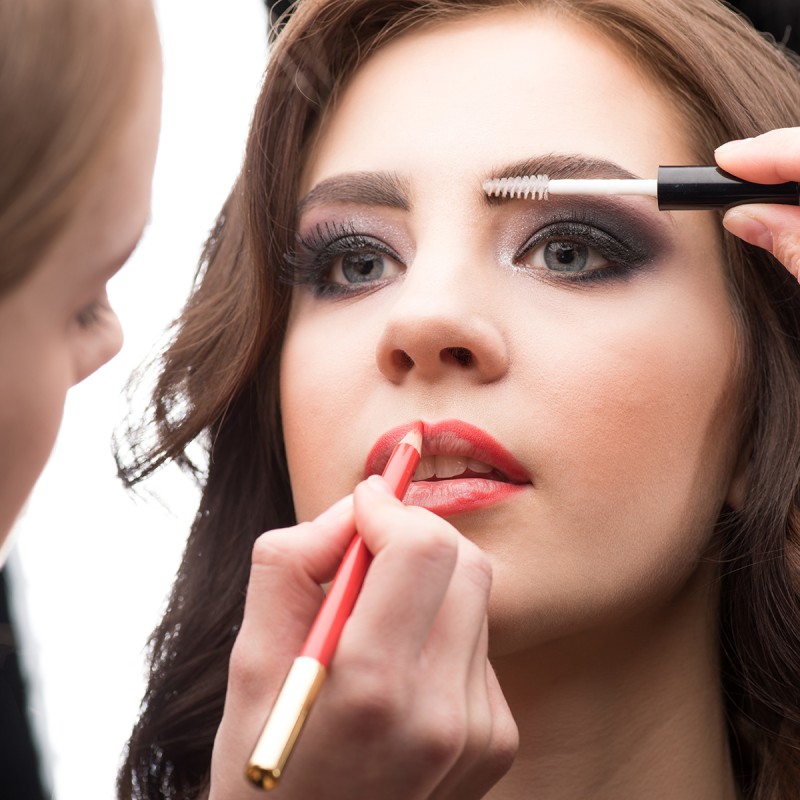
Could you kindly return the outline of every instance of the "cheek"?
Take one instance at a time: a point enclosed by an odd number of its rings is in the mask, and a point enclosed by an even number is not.
[[[576,533],[575,544],[597,546],[605,536],[610,550],[624,544],[625,558],[643,548],[649,557],[675,550],[675,540],[685,536],[694,543],[692,551],[704,546],[725,496],[737,452],[736,334],[733,319],[722,288],[717,292],[673,293],[667,290],[640,295],[623,309],[613,303],[571,316],[558,337],[541,342],[541,350],[553,354],[542,363],[537,382],[530,382],[530,395],[542,403],[539,428],[542,443],[540,491],[552,500],[551,514]]]
[[[580,385],[575,387],[577,404],[557,415],[556,426],[570,441],[561,440],[569,457],[571,471],[580,477],[585,490],[598,496],[608,495],[611,488],[626,507],[652,507],[687,498],[707,488],[714,495],[721,490],[734,413],[730,385],[731,367],[730,354],[711,346],[701,354],[692,340],[679,342],[671,337],[659,337],[654,341],[641,340],[639,347],[624,354],[612,350],[594,351],[596,358],[590,363],[578,362],[575,373]]]
[[[736,352],[734,323],[722,291],[720,301],[682,302],[666,293],[650,298],[639,292],[633,308],[589,301],[581,312],[565,306],[560,319],[539,317],[539,324],[527,332],[537,347],[516,354],[518,365],[527,359],[526,377],[514,408],[522,409],[516,425],[527,433],[535,488],[528,506],[507,521],[506,536],[479,539],[495,565],[491,612],[495,648],[500,652],[529,644],[534,639],[615,620],[664,603],[678,594],[707,552],[735,463],[737,434]],[[534,608],[539,616],[522,618],[520,610]]]
[[[294,313],[290,321],[282,350],[280,369],[280,404],[285,447],[297,519],[301,521],[311,518],[352,488],[362,476],[358,468],[363,459],[363,452],[350,453],[353,444],[349,431],[350,421],[360,413],[360,398],[366,397],[375,384],[366,376],[373,376],[375,367],[374,350],[369,347],[370,335],[364,323],[343,325],[319,311],[313,314]],[[335,485],[331,483],[331,458],[337,466],[351,470],[347,476],[337,473]]]
[[[0,439],[2,446],[0,453],[0,535],[7,533],[25,502],[46,463],[56,439],[61,420],[68,383],[58,362],[50,364],[37,353],[34,361],[16,358],[11,366],[0,354],[0,361],[3,383],[0,393]]]

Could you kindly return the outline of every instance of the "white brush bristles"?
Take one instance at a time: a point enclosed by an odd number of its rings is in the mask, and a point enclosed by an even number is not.
[[[639,179],[557,179],[551,180],[544,174],[530,176],[497,178],[485,181],[482,186],[487,196],[516,199],[532,199],[547,200],[551,195],[578,196],[640,195],[658,197],[657,180]]]
[[[544,174],[539,175],[516,177],[509,177],[487,180],[482,185],[485,192],[488,196],[525,199],[548,199],[550,178]]]

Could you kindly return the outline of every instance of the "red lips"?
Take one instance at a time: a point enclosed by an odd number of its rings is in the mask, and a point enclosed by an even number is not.
[[[441,516],[465,513],[500,502],[531,486],[531,478],[519,462],[501,445],[487,433],[474,426],[459,420],[448,420],[424,425],[422,457],[439,456],[467,459],[484,464],[480,473],[468,469],[462,474],[451,477],[412,481],[405,499],[405,503],[425,507]],[[412,426],[408,424],[392,429],[378,439],[368,455],[365,466],[365,477],[382,472],[393,448]]]

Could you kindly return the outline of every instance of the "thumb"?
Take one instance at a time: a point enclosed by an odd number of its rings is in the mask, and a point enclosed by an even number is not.
[[[744,205],[728,210],[723,219],[723,225],[730,232],[748,243],[762,248],[770,252],[785,266],[788,271],[800,281],[800,208],[787,206],[771,205]]]

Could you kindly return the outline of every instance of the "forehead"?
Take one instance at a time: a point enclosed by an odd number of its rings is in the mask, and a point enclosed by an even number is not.
[[[525,8],[509,8],[479,13],[405,34],[370,57],[354,76],[321,126],[304,172],[301,188],[304,192],[322,179],[341,172],[380,170],[412,175],[419,170],[435,169],[443,177],[471,171],[477,174],[492,173],[492,167],[541,153],[581,153],[617,162],[636,174],[651,177],[659,164],[694,162],[686,124],[667,95],[606,37],[577,21]]]
[[[60,238],[58,250],[64,262],[92,275],[96,266],[114,264],[129,252],[130,248],[138,239],[150,213],[151,184],[160,128],[161,100],[161,64],[159,48],[154,45],[149,51],[127,108],[123,112],[119,127],[108,140],[107,149],[98,156],[92,181],[78,201],[71,218]]]

